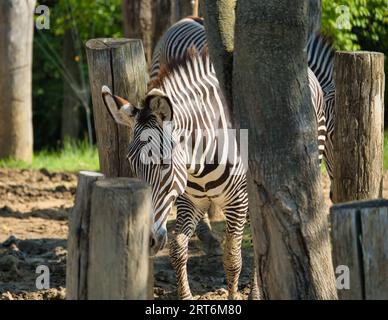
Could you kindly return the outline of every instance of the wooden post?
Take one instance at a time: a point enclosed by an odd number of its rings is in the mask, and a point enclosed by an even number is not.
[[[89,234],[90,212],[91,198],[93,183],[105,176],[101,173],[93,172],[81,171],[78,176],[78,184],[76,193],[75,204],[69,216],[69,232],[67,244],[67,252],[68,250],[66,273],[66,291],[67,299],[72,300],[83,300],[87,298],[87,270],[89,258]]]
[[[152,218],[152,210],[150,188],[147,184],[136,179],[128,178],[117,178],[103,179],[103,174],[92,172],[80,172],[75,205],[71,213],[69,221],[68,255],[66,281],[67,299],[72,300],[99,299],[149,299],[151,289],[153,295],[153,282],[150,283],[149,278],[154,278],[148,274],[154,271],[149,269],[149,246],[150,226]]]
[[[336,205],[331,208],[331,234],[333,249],[333,262],[335,270],[339,265],[348,266],[350,280],[349,289],[338,290],[338,295],[340,299],[388,299],[388,200],[374,200],[372,201],[364,201],[352,202]]]
[[[384,108],[384,54],[375,52],[336,52],[334,65],[336,89],[335,106],[335,127],[333,140],[334,154],[334,165],[333,202],[337,203],[358,200],[379,198],[382,194],[383,172]]]
[[[89,238],[90,244],[89,254],[87,299],[147,299],[149,294],[148,287],[149,241],[152,216],[151,191],[148,184],[139,180],[130,178],[116,178],[97,181],[93,190],[91,202],[91,213]]]
[[[130,140],[130,130],[123,126],[116,124],[111,117],[106,109],[101,97],[101,86],[106,85],[111,89],[114,94],[127,98],[132,103],[136,104],[145,96],[148,76],[142,43],[140,40],[120,39],[91,39],[86,44],[86,48],[89,71],[90,86],[92,94],[93,110],[101,172],[108,177],[126,176],[130,176],[130,171],[128,163],[126,159],[128,144]]]

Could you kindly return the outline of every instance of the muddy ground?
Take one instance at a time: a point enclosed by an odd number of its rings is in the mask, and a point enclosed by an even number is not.
[[[0,169],[0,299],[66,299],[65,283],[66,265],[66,241],[68,230],[67,217],[73,205],[76,188],[77,176],[71,173],[51,173],[46,170],[35,171],[29,170],[16,170]],[[197,299],[227,299],[226,285],[221,256],[209,257],[203,252],[199,241],[195,236],[190,243],[189,252],[190,256],[188,266],[190,283],[193,294]],[[168,257],[167,247],[155,257],[155,265],[154,270],[155,278],[154,299],[177,299],[175,276]],[[240,292],[243,299],[247,299],[251,274],[252,256],[252,248],[246,244],[243,253],[243,268],[240,279]],[[37,290],[35,283],[37,275],[35,271],[38,265],[47,265],[50,270],[50,290]],[[224,221],[220,220],[212,222],[213,229],[218,239],[222,242]],[[171,216],[168,226],[169,230],[173,229],[175,218]],[[325,194],[328,194],[328,179],[325,175],[324,184]],[[388,194],[386,189],[384,196]]]

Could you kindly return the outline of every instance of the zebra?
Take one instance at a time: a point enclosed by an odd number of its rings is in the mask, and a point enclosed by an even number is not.
[[[206,33],[203,23],[203,19],[195,16],[190,16],[177,22],[168,29],[157,45],[154,51],[152,62],[150,69],[150,75],[151,81],[158,76],[160,65],[168,63],[172,61],[182,59],[185,55],[188,49],[193,47],[200,52],[207,49]],[[313,104],[317,118],[318,128],[319,159],[322,160],[325,149],[326,129],[326,122],[323,105],[323,94],[318,81],[311,69],[308,69],[308,74]],[[219,243],[212,233],[209,219],[206,213],[203,219],[201,219],[197,226],[196,233],[198,237],[202,242],[204,248],[208,255],[220,255],[221,251]]]
[[[231,117],[220,89],[213,66],[206,51],[189,50],[184,58],[164,66],[156,79],[151,82],[149,90],[141,106],[135,106],[121,97],[114,96],[106,85],[102,89],[102,97],[107,108],[115,121],[133,128],[133,141],[129,144],[128,158],[131,168],[136,175],[150,184],[152,189],[152,200],[154,211],[154,221],[151,240],[151,249],[153,254],[164,247],[167,241],[166,221],[173,205],[176,201],[177,211],[175,231],[170,242],[170,256],[172,265],[176,273],[179,298],[184,299],[192,299],[187,272],[188,242],[195,230],[197,224],[213,202],[221,207],[226,217],[226,240],[223,261],[227,279],[228,295],[230,299],[238,298],[238,280],[242,265],[241,252],[241,243],[248,210],[247,186],[244,162],[238,151],[236,138],[229,133],[232,128]]]
[[[333,180],[333,148],[332,139],[334,128],[334,99],[335,87],[333,77],[333,57],[334,53],[330,44],[325,38],[318,34],[309,37],[307,47],[308,77],[311,94],[311,99],[315,112],[318,130],[318,139],[319,159],[321,163],[324,158],[328,175],[331,181]],[[160,70],[160,66],[176,59],[181,59],[186,53],[188,49],[194,47],[200,52],[207,49],[207,42],[203,19],[199,17],[189,16],[177,22],[168,29],[164,35],[159,41],[154,51],[150,72],[150,76],[151,80],[156,78]]]

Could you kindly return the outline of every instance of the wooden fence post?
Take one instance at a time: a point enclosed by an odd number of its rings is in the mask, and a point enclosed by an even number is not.
[[[112,119],[107,110],[101,97],[101,86],[106,85],[111,89],[114,94],[127,98],[132,103],[137,103],[145,96],[148,76],[145,58],[142,44],[140,40],[134,39],[91,39],[86,44],[86,48],[89,71],[89,77],[92,96],[93,110],[100,164],[100,171],[108,177],[131,176],[128,162],[126,159],[128,144],[130,140],[130,130],[124,126],[118,125]]]
[[[150,190],[147,184],[135,179],[106,179],[93,183],[98,179],[92,174],[80,173],[76,202],[70,219],[69,242],[69,256],[67,276],[68,299],[153,299],[153,270],[152,259],[149,259],[149,240],[152,208]],[[148,77],[142,44],[140,40],[120,39],[91,39],[86,44],[90,83],[92,95],[93,109],[100,163],[101,176],[112,177],[132,176],[126,156],[131,130],[116,124],[111,118],[101,98],[101,89],[103,85],[109,86],[113,93],[126,98],[133,103],[137,103],[145,96]]]
[[[333,250],[333,262],[335,270],[340,265],[349,267],[349,288],[338,290],[338,295],[340,299],[388,299],[388,200],[373,200],[371,201],[365,201],[351,202],[335,205],[331,209],[331,234]],[[346,282],[346,274],[344,280]]]
[[[128,144],[131,139],[131,130],[114,122],[108,112],[101,98],[101,89],[102,85],[107,85],[112,91],[115,94],[128,99],[132,103],[138,103],[143,99],[146,93],[148,79],[149,79],[143,46],[141,40],[135,39],[91,39],[86,44],[86,49],[88,62],[90,83],[92,95],[93,109],[97,141],[100,163],[100,171],[107,177],[125,177],[132,176],[126,157],[128,150]],[[149,299],[153,299],[153,260],[150,258],[149,268],[150,272],[149,283]]]
[[[76,193],[75,204],[69,216],[69,232],[67,244],[67,252],[68,250],[66,273],[66,291],[67,299],[72,300],[83,300],[87,298],[87,269],[89,257],[89,234],[90,212],[90,205],[93,183],[99,179],[104,177],[102,173],[81,171],[78,176],[78,184]]]
[[[384,117],[384,54],[375,52],[336,52],[334,65],[336,90],[335,105],[335,127],[333,140],[334,152],[334,162],[333,203],[379,198],[382,194],[383,170]]]
[[[91,213],[89,239],[90,244],[89,251],[87,299],[147,299],[149,294],[148,281],[149,248],[150,226],[152,218],[151,192],[148,184],[132,178],[117,178],[111,179],[107,178],[96,182],[92,192],[91,205]]]

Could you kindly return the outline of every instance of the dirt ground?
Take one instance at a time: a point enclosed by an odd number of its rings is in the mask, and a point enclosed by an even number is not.
[[[44,169],[39,171],[0,169],[0,299],[66,299],[65,283],[66,267],[66,242],[68,230],[67,217],[73,205],[77,181],[77,175],[69,173],[51,173]],[[195,236],[190,243],[189,252],[190,256],[188,264],[189,279],[193,295],[198,299],[227,299],[225,276],[221,256],[209,257],[201,250],[201,244]],[[175,276],[168,257],[167,247],[156,256],[154,270],[155,278],[154,299],[177,299]],[[244,300],[248,297],[253,253],[251,247],[243,248],[243,268],[240,278],[239,290]],[[34,273],[38,265],[45,265],[49,267],[50,273],[50,290],[36,290],[35,280],[39,274]],[[223,221],[212,221],[213,229],[218,239],[223,242]],[[171,233],[175,221],[172,215],[167,227]],[[328,194],[329,181],[325,175],[324,184],[325,194]],[[385,189],[384,196],[386,197],[388,193]],[[326,198],[327,204],[331,202]]]

